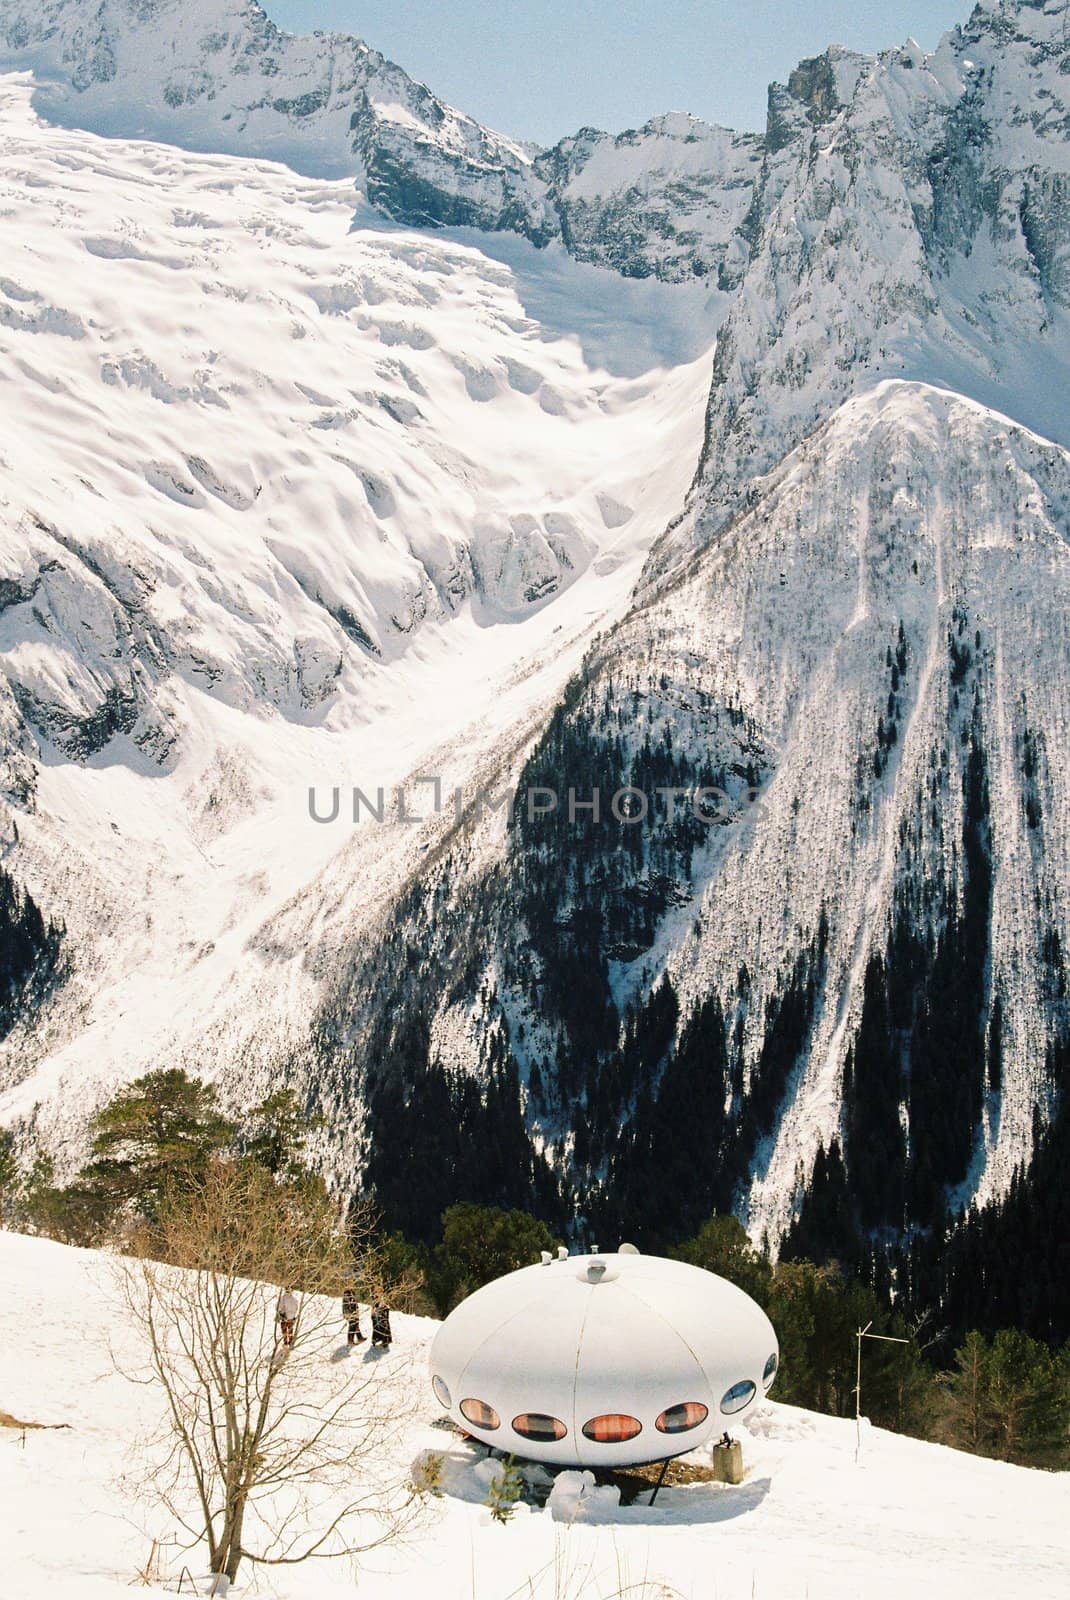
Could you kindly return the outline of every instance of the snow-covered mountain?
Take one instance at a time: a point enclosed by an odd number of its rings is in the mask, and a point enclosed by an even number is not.
[[[566,249],[578,259],[608,265],[631,277],[653,275],[672,281],[714,276],[722,288],[732,286],[745,253],[741,229],[750,208],[761,166],[762,140],[754,135],[733,133],[679,112],[654,119],[643,127],[614,137],[588,128],[536,158],[536,171],[547,180]]]
[[[885,376],[916,378],[964,393],[1066,445],[1070,435],[1061,387],[1067,353],[1070,146],[1066,68],[1070,53],[1064,8],[1054,0],[1002,0],[977,6],[968,22],[927,57],[912,43],[870,60],[835,48],[797,69],[786,89],[772,88],[764,163],[745,226],[751,257],[717,351],[700,479],[688,519],[658,551],[656,569],[670,565],[689,536],[701,545],[756,496],[756,481],[851,394],[870,389]]]
[[[821,1147],[840,1143],[873,1227],[927,1220],[943,1187],[977,1201],[999,1192],[1032,1150],[1035,1112],[1049,1116],[1060,1088],[1050,1054],[1066,1027],[1067,718],[1070,464],[1061,448],[959,396],[917,383],[887,382],[847,403],[772,474],[759,503],[656,599],[637,608],[589,654],[533,754],[520,751],[497,785],[562,787],[562,771],[585,803],[599,788],[603,815],[568,821],[565,797],[552,821],[515,819],[504,853],[492,851],[489,828],[455,835],[382,921],[381,946],[361,935],[351,978],[327,1009],[337,1038],[356,1040],[342,1074],[317,1090],[341,1121],[354,1081],[364,1084],[378,1145],[420,1138],[416,1106],[399,1107],[390,1062],[419,1083],[429,1061],[459,1073],[480,1052],[491,1076],[505,1046],[518,1064],[538,1139],[568,1152],[587,1186],[611,1174],[604,1233],[632,1203],[655,1231],[734,1203],[747,1209],[757,1236],[786,1228]],[[632,830],[612,820],[609,797],[629,785],[650,799],[650,819]],[[697,823],[683,798],[672,822],[663,792],[713,790],[713,824]],[[659,1194],[659,1175],[677,1170],[689,1183]],[[635,1144],[619,1134],[630,1113],[637,1118]]]
[[[45,5],[6,0],[0,11],[0,43],[9,62],[33,66],[42,79],[35,100],[51,119],[102,133],[168,140],[192,149],[282,159],[307,176],[355,177],[374,206],[393,219],[419,227],[444,225],[515,231],[540,246],[561,238],[578,259],[613,266],[629,275],[684,280],[719,268],[749,202],[761,141],[682,116],[664,117],[615,139],[590,129],[546,152],[499,135],[461,114],[358,39],[330,33],[299,38],[280,32],[255,0],[49,0]]]
[[[343,1183],[357,1166],[416,1231],[457,1193],[585,1207],[611,1220],[639,1201],[663,1235],[681,1220],[658,1173],[686,1167],[688,1215],[735,1203],[760,1232],[784,1233],[812,1180],[846,1183],[858,1225],[890,1240],[952,1204],[997,1196],[1066,1100],[1070,434],[1066,418],[1070,39],[1061,0],[982,5],[928,57],[911,42],[870,59],[832,47],[772,88],[765,136],[733,135],[676,113],[617,137],[586,130],[543,152],[480,129],[356,40],[282,36],[253,3],[0,3],[7,77],[0,154],[9,238],[0,290],[0,357],[20,405],[5,436],[0,636],[9,872],[66,931],[63,956],[7,1041],[2,1115],[76,1147],[81,1114],[107,1084],[164,1058],[219,1075],[236,1103],[281,1073],[330,1114],[322,1158]],[[461,788],[468,810],[349,825],[351,785],[372,796],[409,777]],[[655,813],[640,827],[566,810],[593,788],[642,790]],[[562,801],[549,819],[470,803],[518,787],[554,788]],[[665,813],[656,791],[716,789],[714,817]],[[399,1179],[398,1148],[434,1178],[418,1201]]]
[[[5,78],[0,173],[10,227],[0,290],[0,354],[8,392],[19,396],[1,446],[2,616],[6,864],[66,926],[71,965],[53,1035],[9,1040],[6,1077],[24,1078],[43,1047],[64,1082],[124,1072],[203,1029],[215,984],[244,986],[246,941],[347,842],[308,819],[310,785],[392,783],[458,738],[472,754],[559,687],[592,625],[623,603],[646,550],[680,502],[696,461],[718,294],[637,284],[514,239],[494,258],[469,240],[390,230],[374,218],[354,231],[352,188],[269,164],[45,127],[31,113],[29,80]],[[300,1013],[278,990],[279,949],[267,985],[290,1022]],[[298,982],[305,940],[288,951]],[[383,871],[378,845],[355,852]]]
[[[358,1081],[371,1118],[373,1172],[390,1187],[373,1151],[418,1137],[421,1095],[451,1096],[458,1118],[467,1102],[460,1072],[482,1051],[489,1082],[503,1058],[515,1062],[534,1141],[601,1217],[658,1212],[652,1197],[675,1171],[658,1223],[663,1232],[733,1202],[774,1238],[791,1223],[821,1150],[836,1146],[863,1226],[890,1232],[931,1219],[944,1197],[978,1203],[1002,1192],[1065,1097],[1068,637],[1066,314],[1057,270],[1068,216],[1055,202],[1067,158],[1058,67],[1068,58],[1061,7],[983,8],[928,59],[912,45],[869,61],[833,49],[773,91],[762,172],[743,232],[749,255],[716,349],[702,463],[684,510],[651,552],[635,609],[589,655],[533,753],[519,750],[499,780],[592,790],[712,785],[727,797],[716,829],[660,819],[630,835],[612,821],[513,826],[504,853],[489,857],[486,836],[457,837],[383,920],[381,947],[364,941],[326,1014],[347,1064],[319,1090],[338,1111]],[[462,1163],[472,1114],[455,1147],[430,1134],[427,1158]],[[424,1091],[419,1073],[430,1063],[446,1072]]]

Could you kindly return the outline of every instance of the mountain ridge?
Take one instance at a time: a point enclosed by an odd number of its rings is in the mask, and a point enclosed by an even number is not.
[[[605,796],[628,784],[652,798],[655,783],[710,784],[732,797],[716,827],[671,829],[660,814],[629,841],[611,822],[530,826],[518,813],[503,854],[459,830],[447,857],[401,897],[324,1016],[341,1054],[315,1090],[331,1120],[345,1122],[349,1093],[358,1091],[372,1110],[371,1153],[392,1149],[399,1136],[392,1096],[411,1099],[414,1118],[433,1065],[465,1075],[478,1048],[492,1080],[503,1048],[518,1066],[539,1149],[555,1150],[602,1233],[626,1224],[659,1245],[657,1157],[641,1132],[632,1148],[619,1129],[656,1112],[662,1088],[695,1096],[724,1046],[720,1120],[674,1128],[671,1103],[662,1107],[688,1186],[670,1204],[698,1207],[693,1226],[711,1209],[743,1206],[757,1237],[782,1234],[820,1148],[845,1138],[845,1109],[856,1125],[851,1172],[896,1134],[898,1120],[864,1124],[843,1086],[846,1063],[868,1027],[867,973],[874,953],[907,989],[901,1098],[916,1144],[935,1135],[925,1078],[907,1070],[931,1017],[953,1009],[949,990],[937,1004],[919,970],[899,975],[903,939],[979,940],[976,1004],[986,1024],[955,1047],[963,1104],[958,1152],[931,1158],[965,1201],[999,1194],[1031,1153],[1035,1111],[1049,1117],[1062,1086],[1045,1075],[1045,1047],[1067,1027],[1063,958],[1040,955],[1066,924],[1059,797],[1068,783],[1064,747],[1041,731],[1053,687],[1062,706],[1068,668],[1034,647],[1058,628],[1070,596],[1062,512],[1070,482],[1065,453],[966,401],[916,384],[892,382],[853,400],[782,464],[764,500],[663,593],[642,603],[609,632],[572,684],[524,771],[498,781],[553,785],[556,771],[579,772]],[[960,515],[977,492],[968,467],[979,438],[1008,462],[985,481],[994,503],[975,544]],[[720,1007],[697,1059],[682,1060],[686,1027],[715,997]],[[989,1082],[990,1019],[1000,994],[1001,1078]],[[869,1221],[895,1227],[898,1201],[875,1198]],[[674,994],[668,1034],[654,1026],[664,979]],[[570,997],[569,972],[584,971],[582,1002]],[[423,953],[409,970],[398,957],[404,947]],[[1043,482],[1045,513],[1030,504]]]
[[[281,158],[309,177],[352,177],[361,183],[371,204],[395,221],[415,226],[470,227],[517,232],[541,247],[556,239],[580,260],[612,266],[630,276],[659,276],[675,281],[718,272],[746,204],[742,193],[760,140],[670,114],[616,137],[588,128],[544,151],[491,131],[453,108],[362,41],[346,34],[290,35],[277,28],[255,0],[109,0],[88,7],[83,0],[48,0],[44,7],[8,0],[0,10],[0,41],[10,65],[31,65],[54,76],[39,96],[46,115],[103,133],[171,139],[192,149]],[[601,166],[604,188],[592,188],[592,170]]]
[[[685,519],[651,556],[650,577],[668,568],[690,542],[701,545],[752,499],[763,474],[846,397],[888,377],[918,378],[955,389],[1066,445],[1070,440],[1054,389],[1068,362],[1067,301],[1058,266],[1070,241],[1070,214],[1064,201],[1065,129],[1070,112],[1062,86],[1070,53],[1061,6],[1017,0],[1012,5],[981,6],[928,57],[912,46],[865,59],[834,51],[807,64],[796,94],[771,90],[771,126],[781,131],[769,142],[748,225],[752,255],[719,340],[706,425],[706,443]],[[1040,129],[1018,106],[1045,105]],[[849,68],[833,94],[836,68]],[[1031,375],[1049,365],[1039,386]]]

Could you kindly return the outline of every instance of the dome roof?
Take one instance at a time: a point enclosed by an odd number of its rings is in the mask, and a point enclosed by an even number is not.
[[[744,1415],[769,1388],[775,1375],[779,1349],[772,1326],[758,1305],[729,1281],[688,1264],[626,1251],[595,1256],[569,1256],[513,1272],[476,1291],[448,1316],[433,1342],[429,1361],[436,1396],[465,1431],[495,1447],[538,1460],[577,1466],[636,1464],[687,1452]]]

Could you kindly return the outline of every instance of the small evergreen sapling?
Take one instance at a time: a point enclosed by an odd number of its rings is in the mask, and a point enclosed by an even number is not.
[[[490,1481],[483,1504],[490,1512],[492,1518],[496,1523],[505,1524],[511,1519],[523,1493],[524,1483],[514,1457],[510,1455],[499,1463],[499,1469]]]

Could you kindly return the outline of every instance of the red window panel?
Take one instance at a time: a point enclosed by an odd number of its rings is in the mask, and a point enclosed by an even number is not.
[[[463,1399],[460,1405],[460,1410],[465,1419],[474,1426],[486,1431],[493,1431],[499,1428],[500,1420],[497,1412],[491,1406],[480,1400],[473,1398]]]
[[[667,1434],[683,1433],[698,1427],[708,1418],[708,1409],[704,1404],[697,1402],[685,1402],[669,1408],[661,1413],[655,1425],[658,1430]]]
[[[513,1418],[512,1429],[523,1438],[536,1442],[552,1442],[564,1439],[568,1433],[564,1423],[553,1417],[543,1414],[526,1413]]]
[[[592,1419],[583,1425],[582,1431],[585,1437],[593,1442],[612,1444],[626,1442],[636,1437],[642,1430],[642,1424],[635,1418],[625,1414],[606,1414]]]

